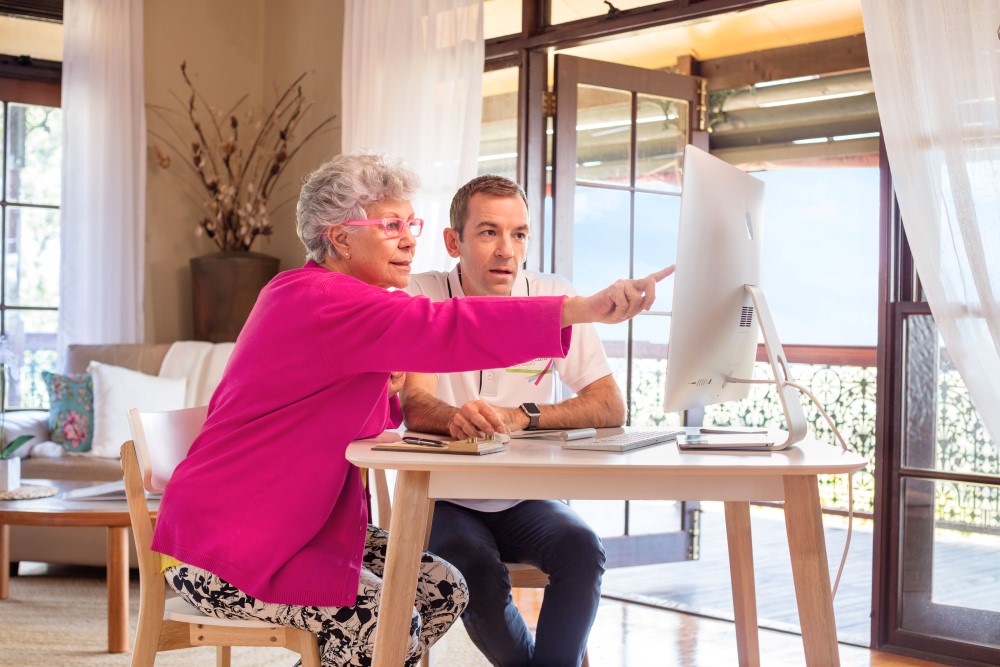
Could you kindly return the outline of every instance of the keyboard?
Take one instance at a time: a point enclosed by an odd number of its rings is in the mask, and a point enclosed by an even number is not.
[[[573,449],[595,451],[624,452],[643,447],[669,442],[674,442],[679,434],[683,434],[684,430],[675,430],[673,431],[639,431],[603,437],[569,441],[561,445],[565,449]]]

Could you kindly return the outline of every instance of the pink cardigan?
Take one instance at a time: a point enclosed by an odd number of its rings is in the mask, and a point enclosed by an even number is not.
[[[355,602],[368,515],[359,470],[344,458],[350,441],[375,435],[402,422],[398,399],[387,400],[389,371],[446,372],[505,367],[539,357],[565,357],[572,330],[560,328],[562,297],[452,299],[441,303],[378,288],[310,262],[302,268],[281,273],[265,287],[239,337],[223,377],[210,402],[206,424],[165,489],[158,516],[152,549],[209,571],[262,601],[297,605],[344,606]]]

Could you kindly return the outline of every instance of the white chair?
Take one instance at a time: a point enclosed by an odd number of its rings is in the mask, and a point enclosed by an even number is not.
[[[153,666],[157,652],[197,646],[217,646],[217,667],[230,667],[231,646],[257,646],[284,647],[300,654],[303,667],[320,667],[317,637],[308,631],[256,621],[228,620],[207,616],[178,597],[165,600],[166,582],[160,571],[160,556],[151,550],[153,528],[145,493],[162,491],[178,463],[183,459],[205,420],[206,407],[197,407],[161,413],[141,413],[133,408],[128,415],[134,440],[122,444],[121,453],[129,512],[140,566],[140,606],[137,633],[131,666]]]
[[[541,570],[531,565],[522,563],[503,563],[507,568],[512,588],[520,588],[543,589],[548,585],[548,576]],[[385,470],[381,469],[372,469],[371,472],[374,479],[373,486],[377,503],[379,525],[388,531],[391,520],[391,504]],[[425,652],[421,661],[422,667],[429,667],[429,652]],[[581,667],[589,667],[589,657],[586,649],[582,660]],[[429,538],[429,529],[425,541]]]

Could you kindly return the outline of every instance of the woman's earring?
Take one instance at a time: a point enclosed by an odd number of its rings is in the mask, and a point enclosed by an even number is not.
[[[350,253],[345,253],[344,255],[345,259],[350,259],[351,257]]]

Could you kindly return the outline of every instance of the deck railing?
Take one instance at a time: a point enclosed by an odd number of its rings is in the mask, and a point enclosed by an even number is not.
[[[868,465],[855,476],[855,511],[863,515],[870,515],[873,509],[876,394],[875,348],[785,346],[785,353],[792,365],[791,371],[795,381],[809,388],[829,414],[850,447],[869,461]],[[633,366],[631,418],[634,425],[664,425],[679,424],[679,414],[663,414],[662,406],[666,366],[664,350],[656,346],[634,346],[635,362]],[[717,426],[760,426],[783,427],[784,417],[772,385],[751,385],[748,399],[708,407],[705,412],[705,424]],[[847,478],[843,476],[825,476],[820,479],[821,497],[825,510],[847,511]],[[803,405],[812,436],[836,444],[827,422],[815,407],[804,396]],[[770,371],[761,348],[753,376],[762,379],[770,377]],[[624,359],[612,359],[613,366],[624,369]],[[646,353],[640,358],[638,351]]]
[[[854,478],[854,509],[860,516],[873,514],[876,395],[876,348],[784,346],[794,380],[808,387],[827,411],[850,447],[870,462]],[[936,469],[1000,476],[1000,447],[989,436],[961,378],[944,355],[937,378]],[[937,524],[972,532],[1000,533],[1000,486],[939,481],[936,485]],[[680,415],[662,413],[665,367],[665,346],[634,345],[631,417],[633,425],[671,425],[680,423]],[[710,407],[705,410],[706,425],[784,426],[784,418],[772,385],[751,385],[748,399]],[[824,510],[841,513],[847,509],[847,477],[830,476],[819,479]],[[818,410],[803,395],[803,403],[812,436],[836,445],[833,434]],[[772,377],[761,347],[754,377],[762,379]],[[611,357],[619,383],[625,384],[625,359]],[[614,345],[608,345],[609,356],[616,351]]]

